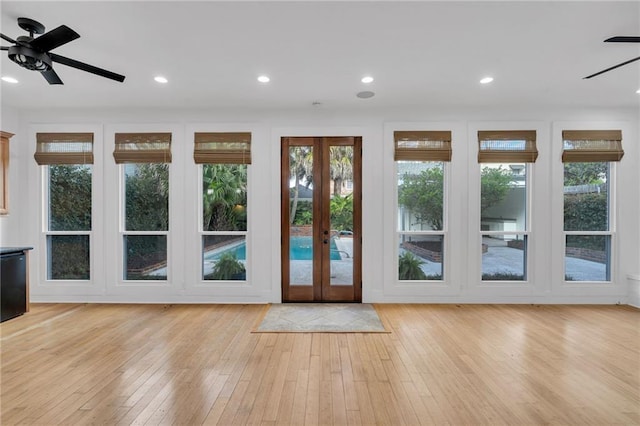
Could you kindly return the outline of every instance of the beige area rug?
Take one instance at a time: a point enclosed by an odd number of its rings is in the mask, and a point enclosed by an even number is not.
[[[279,304],[269,305],[263,319],[254,331],[258,333],[332,332],[343,333],[384,333],[388,332],[382,323],[374,307],[370,304],[330,303],[297,303],[293,304]]]

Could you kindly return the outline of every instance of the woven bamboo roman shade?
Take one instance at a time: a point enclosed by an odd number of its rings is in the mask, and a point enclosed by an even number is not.
[[[622,147],[622,132],[619,130],[594,130],[590,131],[570,130],[565,130],[562,134],[564,145],[562,157],[562,162],[597,162],[620,161],[624,154]]]
[[[479,145],[478,156],[478,163],[528,163],[536,161],[538,154],[536,143],[536,131],[532,130],[528,131],[522,131],[511,130],[507,131],[478,131],[478,141]]]
[[[93,164],[94,160],[93,155],[93,133],[36,133],[36,139],[37,145],[34,157],[38,165],[75,164]]]
[[[217,164],[221,163],[230,164],[251,164],[251,132],[236,132],[234,133],[195,133],[194,160],[196,164]]]
[[[129,163],[171,163],[172,158],[171,153],[171,133],[115,133],[115,149],[113,153],[116,164]]]
[[[396,161],[451,161],[452,152],[451,145],[451,131],[394,131],[394,138],[395,145],[394,160]]]

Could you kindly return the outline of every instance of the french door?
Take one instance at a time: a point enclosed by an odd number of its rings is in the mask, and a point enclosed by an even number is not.
[[[361,300],[361,137],[283,137],[282,141],[281,172],[282,293],[282,302],[313,302],[328,301],[357,302]]]

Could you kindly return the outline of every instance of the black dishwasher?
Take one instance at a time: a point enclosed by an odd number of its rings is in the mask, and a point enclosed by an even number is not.
[[[3,254],[1,258],[0,269],[0,321],[4,321],[26,313],[26,254],[22,251],[21,253]]]

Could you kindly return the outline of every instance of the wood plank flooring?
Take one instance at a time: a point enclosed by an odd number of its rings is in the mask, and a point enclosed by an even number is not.
[[[26,424],[134,424],[231,425],[240,424],[433,425],[490,424],[570,424],[583,425],[640,424],[640,310],[623,306],[427,305],[375,305],[390,334],[251,334],[265,307],[261,305],[184,305],[34,304],[28,314],[0,325],[1,365],[0,421],[1,425]]]

